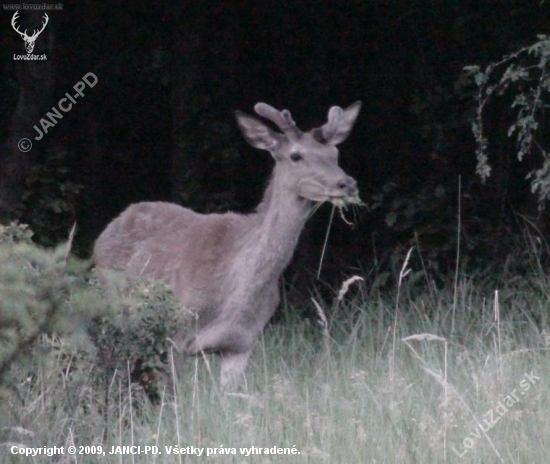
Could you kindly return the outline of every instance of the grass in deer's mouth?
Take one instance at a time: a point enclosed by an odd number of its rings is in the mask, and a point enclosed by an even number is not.
[[[332,205],[332,209],[328,224],[322,251],[317,272],[317,279],[319,279],[327,244],[331,226],[333,220],[335,207],[339,212],[340,216],[345,223],[353,227],[353,223],[347,220],[344,214],[344,209],[349,205],[366,206],[366,204],[362,202],[358,195],[357,196],[333,197],[328,200]]]
[[[329,200],[333,205],[339,208],[342,208],[351,205],[365,206],[365,203],[361,200],[359,196],[344,196],[342,197],[334,197]]]

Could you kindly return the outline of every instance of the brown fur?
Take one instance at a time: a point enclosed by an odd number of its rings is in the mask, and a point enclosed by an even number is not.
[[[313,203],[320,201],[344,202],[357,196],[356,183],[338,167],[336,145],[347,138],[361,106],[357,103],[345,110],[333,106],[329,113],[329,120],[324,126],[306,133],[299,131],[287,110],[280,112],[264,104],[256,104],[256,111],[279,126],[283,133],[275,132],[258,120],[242,113],[237,113],[237,119],[244,135],[253,146],[270,151],[277,163],[262,201],[254,213],[243,215],[232,213],[203,215],[174,204],[159,202],[145,202],[132,205],[110,223],[97,240],[94,251],[95,260],[99,268],[123,269],[131,277],[145,276],[163,280],[172,287],[185,308],[195,311],[197,315],[196,329],[183,343],[185,353],[216,352],[222,355],[222,385],[233,384],[241,380],[250,355],[261,333],[279,303],[278,279],[290,260]],[[291,154],[300,154],[301,160],[293,160]],[[323,134],[323,143],[319,142],[319,134]]]

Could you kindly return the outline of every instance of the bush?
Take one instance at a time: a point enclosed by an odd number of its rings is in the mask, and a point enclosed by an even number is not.
[[[69,156],[64,150],[45,153],[45,158],[34,163],[25,181],[25,189],[22,196],[22,203],[17,212],[17,217],[21,220],[29,223],[34,232],[36,241],[42,245],[51,246],[65,239],[67,230],[76,220],[76,215],[80,194],[85,186],[71,180],[74,176],[69,167]]]
[[[69,254],[70,242],[50,251],[32,244],[30,230],[24,225],[13,223],[0,228],[0,259],[3,264],[0,270],[0,394],[7,400],[0,403],[15,410],[22,405],[15,399],[29,397],[25,392],[37,377],[54,379],[62,377],[66,395],[71,396],[71,388],[101,389],[107,404],[110,391],[104,387],[111,382],[115,373],[124,379],[139,382],[149,395],[153,396],[166,365],[171,339],[183,326],[185,318],[173,294],[162,283],[138,282],[131,285],[118,278],[103,286],[90,270],[90,263],[74,259]],[[108,404],[98,405],[104,417]]]
[[[109,289],[102,288],[101,292],[109,303],[111,311],[107,314],[94,318],[88,332],[97,351],[95,359],[96,366],[105,380],[111,379],[116,371],[125,377],[129,371],[132,381],[141,384],[151,399],[158,399],[159,380],[163,378],[167,366],[172,339],[185,327],[186,317],[172,291],[160,282],[142,281],[130,284],[120,276],[111,276]]]
[[[490,133],[486,119],[487,107],[493,104],[497,97],[502,97],[506,94],[511,95],[510,108],[515,115],[507,133],[508,137],[515,137],[517,158],[520,162],[527,156],[537,157],[543,163],[531,168],[528,177],[531,181],[531,192],[536,194],[541,208],[550,196],[550,159],[546,134],[548,126],[546,110],[547,104],[547,95],[550,88],[550,36],[538,35],[537,41],[530,45],[519,49],[482,69],[477,65],[464,67],[465,72],[472,76],[478,88],[476,116],[471,127],[477,144],[477,173],[484,181],[491,175],[491,169],[488,152]]]

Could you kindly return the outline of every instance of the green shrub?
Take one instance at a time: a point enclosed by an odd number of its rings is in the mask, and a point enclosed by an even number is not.
[[[112,380],[114,375],[140,383],[149,395],[153,396],[166,365],[171,340],[183,326],[185,318],[172,292],[160,283],[148,282],[127,283],[120,277],[101,283],[90,269],[90,263],[71,258],[68,243],[51,250],[33,245],[30,239],[33,233],[24,225],[13,223],[7,226],[0,226],[0,349],[0,394],[8,398],[23,397],[22,389],[29,389],[28,380],[38,376],[63,377],[65,388],[70,390],[72,386],[81,388],[84,381],[92,389],[101,389],[103,398],[108,399],[109,391],[104,388]]]
[[[145,281],[129,284],[120,276],[112,275],[109,281],[110,288],[102,288],[101,293],[109,302],[110,310],[107,314],[94,318],[89,328],[88,332],[97,351],[95,359],[96,367],[105,379],[111,379],[116,371],[124,376],[129,372],[132,381],[137,382],[144,388],[151,398],[157,398],[159,380],[163,378],[168,362],[172,340],[186,325],[187,315],[183,312],[172,291],[160,282]]]
[[[531,190],[537,197],[541,208],[550,195],[550,161],[548,149],[547,130],[547,95],[550,88],[550,36],[538,35],[536,41],[530,45],[519,49],[491,63],[484,70],[478,65],[464,67],[465,72],[472,76],[477,86],[477,105],[476,116],[472,124],[472,129],[476,142],[477,172],[484,182],[491,175],[491,166],[489,162],[489,144],[491,136],[490,124],[486,115],[488,107],[494,105],[496,98],[511,94],[510,107],[514,119],[508,129],[507,135],[516,139],[517,158],[520,162],[527,156],[537,157],[536,165],[530,169],[528,176],[531,182]]]
[[[25,180],[25,187],[22,197],[22,203],[17,212],[17,217],[28,223],[34,232],[35,240],[42,245],[52,246],[65,239],[67,229],[75,222],[79,198],[84,186],[72,180],[74,176],[69,166],[69,155],[65,150],[46,151],[44,159],[35,161]]]

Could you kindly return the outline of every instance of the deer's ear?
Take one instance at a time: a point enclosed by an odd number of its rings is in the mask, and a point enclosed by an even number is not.
[[[347,108],[343,110],[338,107],[332,107],[329,112],[329,122],[322,127],[323,134],[327,143],[334,145],[337,145],[345,141],[349,135],[352,129],[361,108],[361,102],[357,101]]]
[[[236,110],[235,114],[238,124],[246,140],[254,147],[272,152],[278,148],[281,144],[283,142],[284,136],[274,131],[255,118]]]

